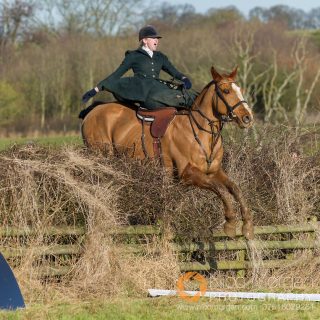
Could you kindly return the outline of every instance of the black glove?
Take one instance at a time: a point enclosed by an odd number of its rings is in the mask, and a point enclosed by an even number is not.
[[[186,77],[182,79],[184,88],[187,89],[191,89],[192,85],[191,81]]]
[[[95,96],[97,92],[96,91],[94,88],[90,90],[85,93],[82,97],[82,102],[85,103],[91,98]]]

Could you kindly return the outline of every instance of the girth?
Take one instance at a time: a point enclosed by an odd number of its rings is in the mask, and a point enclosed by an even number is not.
[[[166,107],[164,108],[160,108],[155,110],[151,110],[140,108],[137,111],[137,116],[142,122],[142,134],[141,138],[142,146],[145,156],[148,157],[147,150],[145,145],[145,141],[144,126],[146,122],[150,126],[150,132],[153,139],[153,144],[154,156],[158,158],[162,161],[161,143],[160,139],[164,136],[167,129],[170,123],[172,122],[176,115],[177,111],[174,107]]]

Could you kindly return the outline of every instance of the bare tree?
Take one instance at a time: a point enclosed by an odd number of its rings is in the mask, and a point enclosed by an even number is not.
[[[93,1],[89,0],[56,0],[53,9],[51,0],[45,0],[47,6],[43,6],[43,10],[50,8],[57,12],[57,20],[59,20],[60,25],[69,32],[89,33],[89,32],[98,36],[116,34],[129,27],[134,25],[135,21],[141,17],[140,13],[144,7],[145,0],[97,0]]]
[[[308,20],[310,19],[307,13],[300,9],[296,9],[285,5],[276,5],[269,8],[256,7],[252,9],[249,13],[249,17],[258,19],[263,22],[277,22],[285,25],[291,29],[298,29],[308,27]]]
[[[198,17],[198,15],[196,14],[194,6],[189,4],[173,5],[167,2],[163,2],[158,6],[152,6],[147,10],[143,13],[147,16],[147,21],[151,21],[152,23],[156,22],[158,24],[163,24],[169,27],[180,25],[184,23],[189,22]]]
[[[281,77],[281,73],[279,69],[277,54],[275,50],[273,50],[273,62],[268,69],[268,71],[265,76],[262,83],[262,94],[264,105],[265,110],[264,119],[265,122],[269,122],[274,114],[276,119],[279,118],[280,113],[288,122],[289,120],[286,108],[282,103],[282,99],[289,85],[293,80],[296,75],[296,70],[291,70],[290,72],[286,73],[284,77]]]
[[[279,68],[279,61],[276,50],[273,48],[273,61],[266,70],[261,82],[260,82],[262,98],[265,111],[264,116],[264,121],[268,122],[272,120],[276,120],[282,117],[288,122],[290,121],[289,113],[293,111],[293,119],[296,126],[298,127],[302,124],[313,93],[316,85],[320,77],[320,66],[316,69],[311,81],[307,81],[307,72],[310,71],[310,64],[312,60],[319,59],[319,56],[311,58],[306,49],[307,47],[306,38],[301,37],[292,48],[291,56],[293,67],[287,71],[283,68]],[[288,98],[287,94],[288,90],[293,85],[295,89],[295,99],[291,99],[296,102],[291,105],[287,102]]]
[[[233,39],[233,44],[231,47],[232,54],[234,58],[239,64],[239,68],[241,71],[238,75],[239,81],[244,91],[248,93],[247,98],[249,105],[254,105],[258,100],[258,96],[261,92],[261,88],[260,84],[262,79],[269,70],[259,71],[253,70],[259,57],[260,52],[255,52],[253,48],[254,42],[255,31],[253,27],[245,30],[240,26],[235,32]]]
[[[10,1],[4,0],[0,5],[0,34],[1,48],[3,48],[9,43],[15,44],[26,29],[30,23],[32,17],[33,17],[35,6],[33,1],[28,1],[18,0]]]
[[[306,20],[306,28],[310,28],[319,29],[320,27],[320,7],[312,9],[309,13],[308,16],[308,17]]]
[[[297,42],[295,49],[292,53],[295,63],[295,67],[297,74],[298,79],[295,93],[296,97],[296,103],[294,111],[294,115],[295,123],[298,126],[303,122],[307,108],[310,102],[311,97],[317,83],[320,77],[320,67],[318,67],[309,87],[310,88],[306,88],[304,84],[306,76],[308,63],[311,59],[308,59],[307,51],[306,38],[302,37]],[[313,59],[319,59],[319,55]]]

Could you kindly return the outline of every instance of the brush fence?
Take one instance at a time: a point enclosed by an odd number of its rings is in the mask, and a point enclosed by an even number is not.
[[[180,241],[172,239],[172,247],[179,260],[180,269],[182,272],[189,271],[208,271],[221,270],[234,272],[241,277],[259,261],[259,268],[266,268],[270,269],[295,265],[303,263],[308,259],[320,261],[318,254],[320,247],[320,225],[315,217],[309,221],[298,225],[256,226],[255,230],[256,240],[246,242],[241,233],[241,225],[237,230],[237,238],[231,241],[222,231],[214,233],[209,241]],[[13,267],[17,267],[24,262],[28,261],[37,271],[38,277],[52,277],[66,275],[72,271],[72,267],[84,251],[84,246],[86,238],[86,230],[82,227],[60,227],[41,230],[41,237],[39,241],[39,232],[31,229],[18,229],[6,227],[0,227],[0,251]],[[115,242],[123,247],[123,253],[136,254],[157,254],[159,246],[152,246],[152,243],[162,239],[162,228],[158,226],[121,226],[112,232]]]

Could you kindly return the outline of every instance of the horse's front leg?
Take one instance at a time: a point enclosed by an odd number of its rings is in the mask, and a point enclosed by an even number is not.
[[[253,220],[251,212],[249,210],[245,200],[239,187],[228,177],[224,171],[220,168],[220,169],[216,175],[216,179],[226,186],[231,194],[234,196],[235,200],[239,203],[240,207],[240,209],[243,221],[242,232],[244,236],[248,239],[253,239],[254,235]]]
[[[236,235],[236,215],[231,202],[229,198],[229,192],[227,188],[221,183],[216,179],[215,175],[211,174],[206,174],[197,168],[188,163],[181,176],[181,177],[186,183],[214,191],[221,199],[224,205],[225,215],[226,221],[224,225],[224,230],[227,235],[233,239]]]

